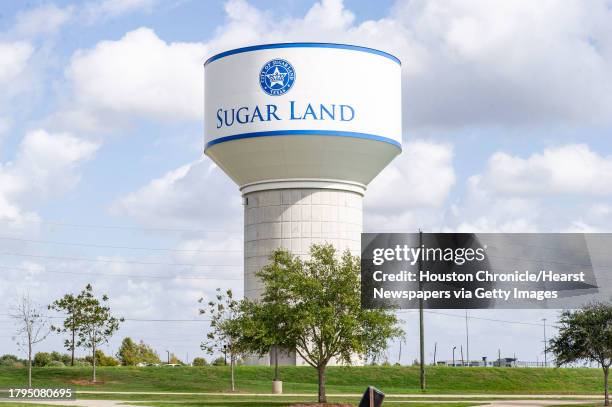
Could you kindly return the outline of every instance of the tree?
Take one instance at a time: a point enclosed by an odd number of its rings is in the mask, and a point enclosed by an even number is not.
[[[157,364],[161,363],[159,356],[156,351],[152,349],[149,345],[145,344],[142,339],[138,345],[138,354],[141,362],[151,364]]]
[[[14,355],[6,354],[0,357],[0,366],[4,366],[13,367],[18,364],[20,363],[20,361],[18,357]]]
[[[63,297],[53,302],[48,308],[58,312],[64,313],[66,316],[62,326],[52,326],[52,330],[58,333],[70,332],[70,338],[65,340],[64,344],[65,348],[71,352],[71,358],[70,362],[71,366],[74,366],[75,357],[76,339],[77,333],[81,325],[81,317],[84,297],[81,295],[76,296],[72,294],[65,294]]]
[[[137,345],[129,336],[123,339],[120,349],[117,354],[118,359],[120,360],[122,365],[129,365],[133,366],[139,363],[144,363],[153,364],[160,363],[159,355],[148,345],[141,341]]]
[[[193,359],[192,364],[194,366],[202,367],[203,366],[207,366],[208,364],[208,363],[205,358],[199,357],[197,357]]]
[[[239,335],[237,324],[234,322],[238,319],[239,307],[239,302],[235,300],[231,289],[228,289],[225,293],[221,293],[221,289],[217,288],[216,301],[209,301],[207,305],[207,309],[200,309],[200,314],[208,314],[210,317],[210,330],[207,335],[206,341],[201,344],[201,349],[212,355],[216,352],[227,352],[230,357],[230,374],[231,391],[235,391],[235,372],[236,358],[240,351],[236,345],[237,339]],[[204,301],[202,297],[199,301],[201,303]]]
[[[139,356],[138,345],[129,337],[124,338],[118,351],[117,356],[123,366],[132,366],[136,365],[141,362]]]
[[[37,367],[43,367],[49,364],[53,359],[49,353],[45,352],[37,352],[34,357],[33,361],[33,365]]]
[[[107,355],[105,355],[103,351],[99,349],[97,350],[96,351],[96,355],[95,362],[96,366],[117,366],[121,363],[120,362],[111,356]],[[93,365],[94,363],[92,356],[88,356],[84,359]]]
[[[311,245],[309,260],[304,260],[283,249],[276,250],[270,257],[271,263],[256,274],[264,283],[264,292],[253,312],[240,316],[237,333],[246,332],[246,336],[239,337],[240,346],[258,349],[267,341],[296,351],[299,356],[311,366],[317,369],[319,385],[319,403],[326,403],[325,379],[326,367],[332,359],[350,365],[355,357],[363,358],[381,353],[386,348],[388,339],[400,336],[403,332],[398,326],[396,316],[389,311],[361,309],[360,296],[360,261],[347,250],[339,259],[333,245]],[[248,336],[260,328],[266,338]]]
[[[18,328],[15,339],[19,348],[23,350],[26,349],[28,357],[28,387],[32,388],[32,354],[34,345],[44,340],[50,332],[47,316],[42,313],[42,308],[37,305],[30,299],[29,295],[24,295],[14,307],[10,316],[18,324]]]
[[[79,295],[79,299],[82,303],[80,318],[80,327],[77,333],[78,337],[77,345],[91,351],[91,357],[93,369],[92,382],[96,383],[96,367],[97,363],[96,352],[99,346],[107,342],[118,329],[120,322],[123,322],[123,318],[117,318],[112,316],[109,305],[105,305],[109,300],[107,295],[102,296],[101,301],[94,297],[92,285],[88,284],[84,290]]]
[[[238,325],[236,329],[239,334],[237,345],[246,353],[254,354],[261,357],[272,352],[271,358],[274,362],[274,381],[280,380],[278,359],[280,350],[285,351],[294,347],[294,342],[283,333],[287,320],[285,313],[285,304],[291,301],[288,291],[275,289],[278,287],[271,287],[264,295],[265,301],[256,301],[245,299],[241,302],[239,316],[236,321]],[[277,250],[270,255],[270,264],[264,268],[266,273],[283,274],[286,270],[300,267],[299,259],[284,250]]]
[[[580,361],[595,361],[602,367],[604,375],[604,406],[610,406],[609,393],[609,369],[612,362],[612,303],[590,303],[577,311],[566,310],[560,313],[558,334],[549,341],[549,349],[555,356],[557,366]]]

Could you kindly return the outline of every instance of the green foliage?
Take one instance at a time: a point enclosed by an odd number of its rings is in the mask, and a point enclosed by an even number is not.
[[[8,354],[6,354],[0,357],[0,366],[7,366],[12,367],[19,363],[21,363],[21,361],[17,356]]]
[[[244,301],[241,305],[241,314],[233,331],[239,333],[237,348],[261,354],[270,349],[270,345],[279,345],[288,349],[295,349],[299,356],[319,371],[319,402],[325,402],[325,369],[332,358],[349,365],[356,356],[367,357],[379,354],[386,349],[387,341],[402,334],[395,315],[385,310],[367,310],[361,308],[360,295],[360,259],[345,251],[339,259],[335,249],[331,244],[311,246],[310,260],[304,260],[283,249],[276,250],[270,257],[271,262],[256,274],[264,284],[264,292],[260,301]]]
[[[56,360],[52,360],[45,366],[48,367],[65,367],[65,365],[63,362]]]
[[[137,345],[129,336],[123,339],[120,349],[117,354],[118,359],[120,360],[122,365],[129,366],[133,366],[140,363],[155,364],[161,363],[159,356],[150,346],[141,341]]]
[[[226,364],[225,358],[223,357],[218,357],[214,359],[211,364],[213,366],[225,366]]]
[[[70,333],[69,337],[64,342],[64,346],[66,349],[74,354],[76,346],[76,333],[81,327],[83,322],[82,319],[83,308],[85,305],[83,293],[80,295],[67,294],[61,298],[53,302],[48,308],[66,315],[62,326],[56,326],[52,325],[51,329],[59,334]]]
[[[53,360],[50,354],[46,352],[37,352],[34,357],[33,361],[33,365],[37,367],[43,367],[47,365]]]
[[[123,318],[116,318],[111,313],[110,307],[106,305],[109,299],[107,295],[103,295],[100,300],[94,297],[92,285],[88,284],[78,297],[80,306],[79,321],[79,327],[77,332],[78,338],[76,345],[92,351],[92,355],[97,355],[97,347],[107,342],[119,328],[119,324],[123,321]],[[91,357],[93,368],[92,381],[96,382],[96,372],[97,358]]]
[[[111,356],[107,355],[104,354],[103,351],[98,349],[97,351],[96,349],[96,359],[95,361],[97,366],[116,366],[120,365],[119,361]],[[91,356],[86,356],[85,359],[90,365],[93,365],[93,360]]]
[[[208,364],[208,363],[205,358],[201,357],[197,357],[193,359],[192,364],[194,366],[207,366]]]
[[[593,361],[598,363],[604,371],[605,406],[610,405],[609,396],[609,369],[612,362],[612,303],[592,303],[578,310],[566,310],[561,313],[558,323],[559,327],[557,336],[550,340],[548,349],[553,352],[558,366],[581,361]]]
[[[201,349],[212,355],[217,351],[224,352],[229,354],[231,370],[230,380],[231,386],[231,391],[235,390],[234,370],[236,363],[236,359],[242,350],[238,345],[238,339],[241,334],[240,332],[241,326],[235,322],[239,319],[240,307],[240,303],[233,298],[232,290],[228,289],[224,294],[221,289],[217,288],[216,301],[208,301],[206,309],[200,309],[200,314],[207,314],[210,318],[210,330],[207,335],[206,339],[201,345]],[[201,303],[204,301],[202,297],[199,301]]]

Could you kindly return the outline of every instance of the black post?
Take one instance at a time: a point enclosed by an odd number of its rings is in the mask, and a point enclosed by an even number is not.
[[[426,390],[425,365],[424,337],[424,305],[422,295],[419,301],[419,316],[420,350],[420,387],[422,391]],[[419,257],[418,265],[419,281],[419,291],[422,291],[422,282],[421,278],[422,264],[421,257]],[[422,230],[419,229],[419,248],[423,246],[422,234]]]

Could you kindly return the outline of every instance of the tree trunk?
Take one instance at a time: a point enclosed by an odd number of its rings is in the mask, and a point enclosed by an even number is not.
[[[29,340],[28,347],[28,388],[32,388],[32,344],[31,340]]]
[[[93,375],[92,382],[95,383],[96,381],[96,347],[95,338],[92,344],[92,355]]]
[[[231,380],[231,391],[234,392],[235,390],[235,378],[234,373],[235,361],[234,354],[232,353],[230,353],[230,360]]]
[[[75,329],[73,326],[72,330],[72,334],[71,353],[71,366],[75,367],[74,366],[75,358]],[[73,323],[74,325],[74,322]]]
[[[318,380],[319,384],[318,389],[318,402],[321,403],[326,403],[327,401],[325,387],[325,371],[326,367],[324,366],[318,368]]]
[[[610,406],[609,391],[609,366],[605,367],[603,367],[604,373],[604,406]]]
[[[280,379],[279,377],[279,373],[278,354],[278,347],[276,344],[274,347],[275,369],[274,380],[274,381],[278,381]]]

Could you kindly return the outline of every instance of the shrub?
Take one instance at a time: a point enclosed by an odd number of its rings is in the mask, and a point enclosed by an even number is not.
[[[226,364],[225,359],[223,357],[219,357],[215,359],[214,360],[212,363],[213,366],[225,366]]]
[[[46,352],[39,352],[35,354],[33,362],[33,365],[37,367],[43,367],[50,363],[52,359],[50,354]]]
[[[96,353],[96,365],[99,366],[117,366],[120,364],[119,361],[111,356],[105,355],[102,350],[97,350]],[[84,359],[91,365],[93,361],[91,356],[88,356]]]
[[[89,361],[82,359],[75,359],[75,363],[74,366],[76,367],[80,367],[91,366],[91,364]]]
[[[71,355],[67,354],[63,354],[62,356],[61,354],[61,362],[66,366],[67,366],[71,365],[71,361],[72,361]]]
[[[62,362],[58,360],[53,360],[49,362],[45,367],[65,367],[65,364]]]
[[[0,366],[6,366],[13,367],[20,362],[17,356],[8,354],[6,354],[0,357]]]
[[[205,358],[199,357],[197,357],[193,359],[192,365],[195,366],[204,366],[208,365],[208,363]]]

